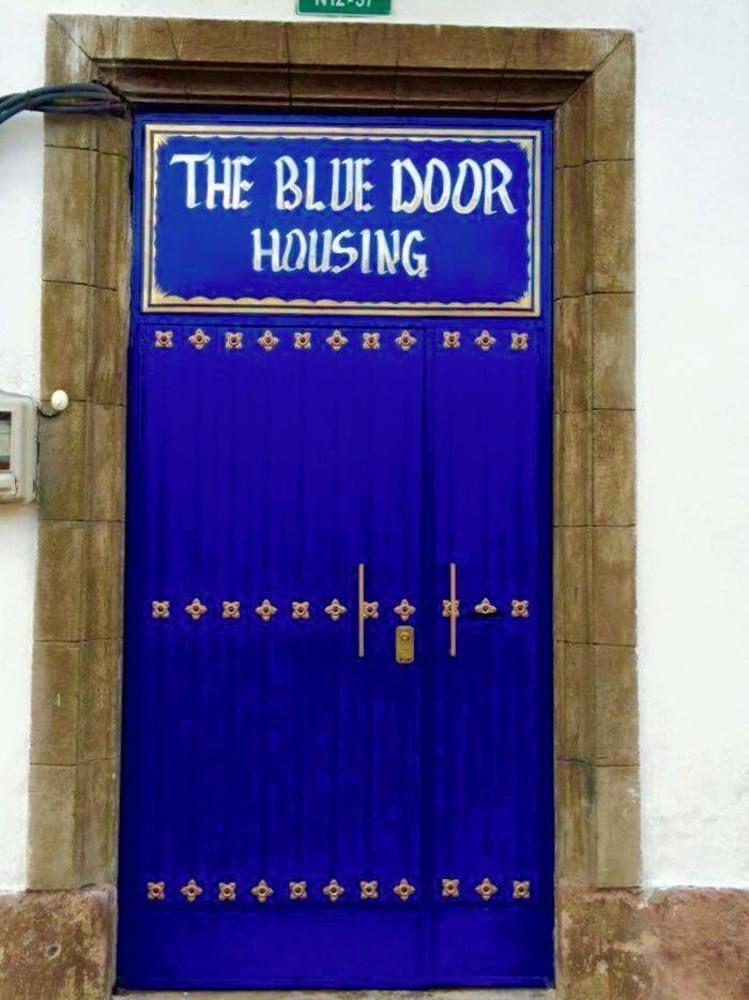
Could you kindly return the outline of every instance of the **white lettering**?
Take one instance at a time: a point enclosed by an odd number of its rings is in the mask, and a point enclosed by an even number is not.
[[[196,180],[197,164],[212,158],[210,153],[203,153],[199,154],[174,154],[169,161],[170,166],[183,162],[186,166],[186,188],[185,203],[188,208],[192,209],[197,207],[202,203],[197,199],[196,184]]]
[[[287,155],[279,157],[275,162],[276,172],[276,208],[280,211],[293,211],[301,205],[303,198],[303,192],[297,183],[299,176],[299,170],[293,158]],[[290,192],[290,196],[286,197],[287,192]]]

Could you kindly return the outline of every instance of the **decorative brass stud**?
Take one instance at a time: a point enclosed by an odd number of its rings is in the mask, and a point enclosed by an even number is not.
[[[261,603],[255,610],[256,614],[265,622],[267,622],[276,614],[278,609],[266,598]]]
[[[191,879],[187,884],[180,889],[180,892],[190,904],[194,903],[199,896],[203,894],[203,889],[196,883],[194,879]]]
[[[227,619],[236,619],[240,618],[240,601],[222,601],[222,618]]]
[[[395,339],[395,343],[404,351],[409,351],[411,347],[417,343],[417,338],[411,335],[410,330],[403,330],[399,336]]]
[[[264,904],[269,897],[273,895],[274,891],[270,885],[264,880],[259,880],[261,881],[250,890],[259,903]]]
[[[360,894],[362,899],[374,899],[378,898],[378,881],[374,880],[368,881],[363,879],[360,883]]]
[[[155,347],[164,349],[173,347],[173,331],[168,330],[166,331],[156,331],[154,339]]]
[[[405,622],[415,613],[416,608],[408,602],[408,600],[404,597],[400,603],[393,608],[394,613],[399,616],[402,621]]]
[[[201,602],[196,596],[192,602],[185,607],[185,612],[195,621],[199,620],[203,615],[207,613],[207,607],[201,603]]]
[[[225,335],[225,346],[227,350],[239,350],[243,349],[243,332],[227,332]]]
[[[379,601],[363,601],[361,611],[363,619],[377,619],[379,616]]]
[[[270,352],[277,346],[280,341],[270,330],[265,330],[263,334],[258,338],[257,342],[265,351]]]
[[[292,601],[292,618],[296,620],[308,620],[310,617],[310,601]]]
[[[349,610],[336,598],[334,598],[329,605],[325,607],[324,612],[328,614],[333,621],[336,622]]]
[[[307,898],[307,881],[289,881],[289,893],[290,899],[297,901]]]
[[[461,334],[457,331],[445,331],[443,334],[443,348],[456,349],[460,347]]]
[[[364,332],[362,335],[362,345],[364,350],[380,350],[380,332]]]
[[[336,879],[331,879],[327,886],[324,887],[322,891],[324,895],[328,898],[331,903],[335,903],[345,891],[344,887],[338,883]]]
[[[475,605],[474,610],[477,613],[481,615],[489,615],[497,613],[497,607],[491,603],[487,597],[484,597],[479,603]]]
[[[474,340],[475,344],[481,348],[481,350],[486,351],[490,350],[492,346],[496,343],[496,339],[491,335],[489,331],[485,329]]]
[[[457,898],[459,895],[460,880],[456,878],[444,878],[441,880],[442,890],[442,896],[448,898]]]
[[[475,887],[475,891],[477,892],[484,902],[488,902],[498,892],[498,888],[487,878],[484,878],[481,883]]]
[[[312,343],[312,337],[311,332],[307,331],[297,332],[294,335],[294,348],[297,350],[307,350],[311,349]]]
[[[442,614],[442,618],[451,618],[460,616],[460,602],[458,599],[452,600],[448,599],[444,599],[442,603],[443,607]]]
[[[210,343],[212,338],[201,329],[199,327],[188,339],[188,340],[196,350],[201,351]]]
[[[158,882],[147,882],[147,899],[150,901],[161,901],[165,899],[165,882],[160,881]]]
[[[336,352],[348,343],[348,339],[344,336],[340,330],[334,330],[332,334],[326,339],[326,343]]]
[[[528,349],[529,343],[529,334],[524,332],[513,332],[511,335],[511,349],[515,351],[524,351]]]
[[[165,619],[170,617],[170,601],[157,601],[152,601],[152,617],[156,619]]]
[[[409,899],[416,891],[415,887],[409,883],[407,879],[403,878],[394,888],[393,891],[403,902],[407,902]]]
[[[236,890],[237,886],[236,882],[228,882],[230,883],[219,882],[218,891],[218,898],[220,902],[229,901],[236,901]]]
[[[517,618],[525,618],[529,617],[530,611],[530,600],[511,600],[511,616]]]
[[[526,900],[531,898],[531,886],[530,881],[526,880],[521,881],[513,881],[513,899],[521,899]]]

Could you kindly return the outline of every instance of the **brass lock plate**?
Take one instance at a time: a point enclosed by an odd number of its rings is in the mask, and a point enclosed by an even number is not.
[[[395,654],[396,662],[400,664],[411,664],[414,660],[414,652],[415,640],[414,627],[405,625],[396,627],[395,636]]]

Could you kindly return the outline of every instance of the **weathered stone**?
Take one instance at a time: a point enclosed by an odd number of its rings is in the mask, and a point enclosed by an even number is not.
[[[110,887],[66,892],[33,892],[0,895],[0,996],[14,1000],[108,1000],[111,994],[115,911],[114,892]]]
[[[80,522],[66,521],[42,521],[39,530],[38,565],[35,610],[35,637],[40,640],[76,641],[81,637],[82,623],[82,603],[83,589],[81,585],[83,570],[84,528]]]
[[[507,65],[507,69],[523,69],[540,71],[563,70],[570,72],[589,73],[613,50],[626,33],[621,31],[593,30],[580,31],[551,28],[525,28],[515,30],[515,40]]]
[[[79,711],[77,761],[82,762],[114,757],[118,751],[118,745],[121,681],[122,642],[117,639],[84,642],[81,646],[82,653],[78,688],[79,692]]]
[[[129,165],[124,158],[97,152],[95,165],[96,207],[93,223],[95,252],[94,256],[92,281],[98,288],[113,289],[126,286],[129,273],[130,230],[128,176]]]
[[[593,400],[595,408],[616,409],[633,409],[635,405],[635,386],[634,381],[635,365],[634,298],[633,294],[622,293],[618,294],[598,294],[590,297],[593,352]]]
[[[504,68],[516,34],[512,29],[492,27],[441,25],[399,25],[394,33],[396,37],[397,55],[396,63],[400,67],[412,67],[479,70],[484,69],[500,70]]]
[[[86,542],[85,573],[83,579],[83,587],[86,595],[85,608],[85,638],[90,639],[115,639],[121,635],[122,621],[123,525],[116,522],[98,522],[85,526]]]
[[[633,647],[599,645],[592,646],[595,701],[595,761],[600,764],[635,765],[639,757],[636,651]]]
[[[554,360],[555,408],[561,412],[587,411],[591,406],[591,379],[592,355],[590,309],[589,297],[580,296],[558,300],[555,304],[554,331]]]
[[[335,24],[314,20],[287,24],[285,28],[288,41],[288,60],[291,66],[340,66],[363,67],[374,65],[395,67],[397,63],[398,44],[398,29],[393,25],[375,22],[346,22]]]
[[[87,499],[87,516],[92,520],[122,520],[124,516],[124,478],[125,412],[123,407],[88,404],[88,443],[86,459]]]
[[[92,301],[91,330],[88,367],[89,371],[90,397],[93,402],[114,405],[124,405],[126,397],[127,310],[122,301],[124,295],[118,291],[97,288],[91,289]]]
[[[80,82],[87,82],[94,78],[95,71],[90,59],[79,45],[74,42],[65,23],[66,18],[51,14],[47,19],[46,36],[45,67],[46,82],[51,85],[58,84],[62,81],[71,83]],[[74,141],[76,137],[80,137],[80,122],[70,121],[69,115],[64,123],[58,115],[51,129],[62,138],[63,130],[67,133],[66,140],[55,144],[62,145],[80,145]],[[88,135],[88,125],[84,123],[84,132]]]
[[[602,888],[630,888],[640,885],[640,831],[639,774],[636,766],[606,766],[595,768],[596,802],[595,808],[596,854],[596,885]]]
[[[34,648],[32,679],[31,762],[37,764],[74,765],[77,757],[78,692],[80,649],[76,643],[37,643]]]
[[[94,198],[94,171],[96,154],[88,150],[53,147],[45,148],[44,182],[43,277],[49,280],[86,284],[91,282],[93,262],[91,238]]]
[[[648,927],[651,935],[648,952],[652,970],[653,990],[651,996],[671,1000],[705,1000],[709,997],[724,1000],[745,1000],[749,995],[749,892],[733,889],[674,889],[657,893],[650,899],[646,911]]]
[[[84,517],[86,486],[86,418],[87,404],[73,401],[68,408],[53,419],[42,421],[39,430],[39,508],[41,517],[60,520],[80,520]]]
[[[87,371],[87,353],[92,290],[85,285],[54,282],[42,282],[42,396],[46,399],[58,388],[63,387],[73,401],[85,400],[88,392]]]
[[[596,892],[562,887],[558,890],[557,901],[560,911],[558,938],[558,978],[563,983],[562,997],[567,1000],[667,1000],[653,991],[652,976],[642,939],[645,928],[645,918],[639,894],[625,891]],[[703,1000],[712,994],[705,993]]]
[[[72,766],[56,766],[32,764],[29,773],[29,847],[27,873],[29,887],[33,889],[69,889],[79,885],[75,849],[75,798],[76,768]]]
[[[586,276],[587,292],[632,292],[634,288],[634,171],[632,161],[596,161],[585,166],[588,176],[587,195],[591,217],[590,226],[590,258]]]
[[[555,458],[560,466],[558,503],[559,523],[564,526],[582,526],[591,524],[592,512],[591,440],[591,419],[589,414],[585,412],[561,413],[561,438],[557,443],[557,451]]]
[[[594,692],[593,675],[593,646],[573,643],[558,643],[562,647],[557,656],[558,667],[555,688],[556,707],[555,712],[556,753],[559,759],[581,762],[591,762],[593,754]]]
[[[554,209],[555,215],[554,238],[554,280],[556,297],[566,297],[579,296],[585,294],[589,257],[588,243],[591,237],[588,213],[588,189],[586,172],[589,168],[585,166],[559,168],[555,170]]]
[[[281,22],[204,20],[188,19],[170,19],[166,24],[172,35],[174,50],[179,60],[194,62],[198,61],[255,64],[287,64],[289,54],[287,43],[286,25]]]
[[[590,118],[590,160],[632,159],[634,152],[634,44],[632,35],[628,35],[620,42],[612,53],[601,64],[591,78],[589,85],[591,93]]]
[[[559,529],[559,537],[561,564],[561,573],[557,573],[557,585],[562,603],[563,633],[560,637],[569,642],[585,643],[590,640],[591,620],[591,530],[586,527],[568,527]]]
[[[634,412],[623,410],[599,410],[594,412],[593,425],[593,511],[594,523],[598,525],[632,525],[635,521],[635,426]]]
[[[635,533],[633,528],[621,527],[595,527],[593,531],[593,641],[597,643],[626,645],[631,646],[635,644]]]
[[[555,772],[556,822],[556,879],[558,885],[591,886],[593,877],[594,865],[594,822],[593,801],[594,791],[592,766],[577,762],[563,762],[557,764]]]
[[[558,975],[562,1000],[745,1000],[749,994],[749,892],[736,889],[674,889],[655,893],[650,899],[632,891],[588,891],[562,887],[556,896],[560,910]]]
[[[118,790],[117,772],[118,764],[115,760],[106,758],[80,763],[76,769],[75,847],[76,862],[79,885],[110,883],[115,879],[115,863],[116,855],[115,842]]]
[[[560,107],[555,116],[555,144],[556,164],[561,167],[580,166],[586,162],[587,154],[588,105],[590,89],[589,83],[578,87],[571,97]]]

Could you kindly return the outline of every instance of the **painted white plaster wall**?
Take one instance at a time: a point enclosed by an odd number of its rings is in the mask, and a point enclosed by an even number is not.
[[[749,203],[746,192],[749,155],[749,6],[742,0],[492,0],[393,0],[396,22],[627,28],[638,32],[637,146],[638,388],[639,618],[645,873],[649,885],[749,885],[749,613],[746,593],[749,574],[749,331],[745,317],[749,266]],[[36,521],[33,509],[0,511],[0,888],[13,889],[24,883],[31,638]],[[38,356],[42,138],[40,123],[29,114],[0,131],[0,386],[33,393],[38,379]],[[42,83],[44,19],[49,12],[287,19],[293,17],[294,0],[214,0],[209,9],[197,0],[26,0],[5,9],[0,92],[24,89]]]

